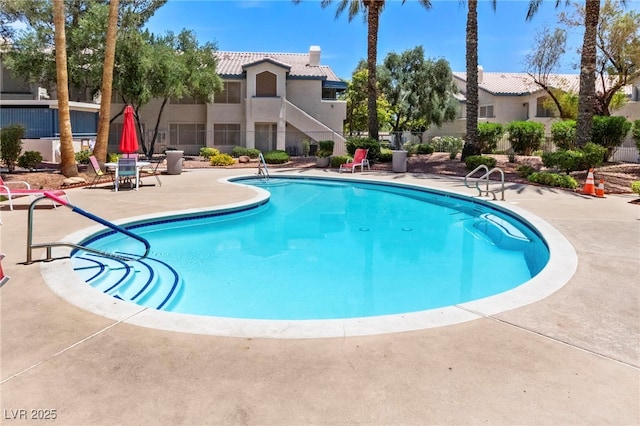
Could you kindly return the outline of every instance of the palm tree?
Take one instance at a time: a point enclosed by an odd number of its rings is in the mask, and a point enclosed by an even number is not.
[[[68,74],[67,67],[65,22],[65,9],[64,0],[53,0],[53,8],[55,35],[55,52],[56,62],[57,84],[60,136],[61,168],[61,173],[67,177],[71,177],[78,176],[78,170],[72,142],[72,132],[69,105]]]
[[[336,12],[336,19],[340,16],[345,9],[348,9],[348,20],[351,21],[362,12],[366,12],[367,28],[368,32],[367,37],[367,58],[368,80],[367,86],[368,100],[368,125],[369,137],[377,140],[379,135],[379,126],[377,112],[377,48],[379,21],[379,17],[385,5],[385,0],[339,0]],[[419,3],[427,9],[431,8],[431,0],[419,0]],[[321,6],[325,8],[333,2],[332,0],[321,0]],[[297,4],[302,0],[292,0]],[[406,0],[402,0],[403,5]]]
[[[109,8],[109,15],[107,27],[104,62],[101,93],[101,100],[98,127],[96,142],[93,153],[101,164],[106,162],[110,117],[111,98],[113,77],[113,69],[114,65],[118,22],[118,12],[119,0],[111,0]]]
[[[477,7],[477,0],[467,0],[468,6],[466,28],[466,131],[465,144],[462,153],[462,160],[470,155],[480,155],[480,146],[478,142],[478,36]],[[496,7],[496,0],[491,0],[494,11]]]
[[[585,11],[584,20],[585,30],[583,38],[583,44],[581,52],[580,81],[577,122],[576,127],[576,143],[578,147],[583,146],[591,140],[592,120],[594,114],[596,97],[595,85],[596,75],[597,51],[597,30],[599,21],[600,9],[600,0],[585,0]],[[534,16],[543,0],[531,0],[526,19],[529,20]],[[556,7],[560,5],[560,0],[556,0]],[[564,3],[569,4],[568,0]]]

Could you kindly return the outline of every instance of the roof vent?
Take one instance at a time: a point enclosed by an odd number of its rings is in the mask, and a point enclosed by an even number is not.
[[[477,68],[478,68],[478,76],[477,80],[478,84],[482,84],[483,82],[483,68],[480,64]]]
[[[320,64],[320,58],[321,50],[319,46],[310,46],[309,53],[309,66],[319,66]]]

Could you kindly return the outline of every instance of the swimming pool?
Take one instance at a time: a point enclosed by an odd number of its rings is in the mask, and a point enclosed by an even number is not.
[[[199,297],[204,303],[193,305],[187,285],[166,305],[171,310],[225,319],[242,318],[283,321],[292,329],[292,324],[336,319],[343,322],[350,319],[361,324],[374,317],[388,322],[392,316],[414,317],[428,311],[441,313],[454,306],[468,305],[468,301],[506,292],[542,272],[549,252],[538,232],[507,209],[496,208],[494,203],[478,202],[455,195],[388,183],[356,182],[300,179],[272,180],[265,184],[255,180],[238,180],[235,184],[257,183],[272,193],[270,202],[258,199],[241,208],[240,218],[235,217],[234,209],[206,214],[164,217],[160,224],[150,225],[147,220],[134,224],[134,231],[144,236],[168,229],[177,230],[184,245],[190,248],[186,253],[175,252],[175,241],[170,250],[164,250],[161,243],[152,242],[152,258],[164,251],[172,251],[172,258],[185,257],[188,270],[197,270],[207,290],[223,301],[218,308],[235,310],[258,305],[265,299],[270,310],[250,314],[233,312],[192,310],[193,306],[209,309],[216,300]],[[187,236],[202,234],[193,224],[199,221],[205,228],[214,229],[223,234],[208,236],[208,248],[216,246],[215,257],[196,254]],[[280,206],[275,202],[281,192],[296,203]],[[451,254],[447,251],[452,246],[460,246],[466,255]],[[311,301],[331,309],[318,314]],[[476,254],[476,248],[489,247],[489,254]],[[116,240],[115,247],[126,252],[131,250]],[[229,262],[239,254],[245,256],[234,266]],[[235,292],[240,284],[247,283],[236,296],[224,297]],[[108,248],[108,238],[98,238],[99,243]],[[475,261],[466,265],[462,261],[468,256]],[[310,294],[307,300],[301,300],[300,292]],[[510,262],[520,266],[511,272]],[[516,278],[504,279],[507,271]],[[257,272],[257,278],[250,278],[249,272]],[[322,194],[310,190],[320,186]],[[293,277],[292,284],[284,281],[286,277]],[[275,300],[265,297],[272,293],[276,295]],[[267,226],[258,224],[263,217]],[[305,220],[295,220],[297,214]],[[328,241],[328,246],[317,245]],[[222,274],[225,269],[232,273]],[[182,277],[183,271],[176,267]]]

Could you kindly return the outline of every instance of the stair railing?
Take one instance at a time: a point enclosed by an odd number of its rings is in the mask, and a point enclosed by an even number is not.
[[[46,248],[46,257],[43,261],[49,261],[54,260],[52,256],[52,248],[55,247],[65,246],[120,260],[129,261],[142,259],[148,256],[150,249],[150,243],[145,239],[120,226],[114,224],[104,219],[90,213],[49,192],[45,191],[42,197],[39,197],[30,204],[28,215],[27,244],[27,259],[25,264],[33,264],[33,249],[42,248]],[[145,251],[143,255],[136,257],[107,252],[68,242],[33,243],[33,213],[36,205],[45,198],[48,198],[61,205],[68,207],[73,211],[118,232],[140,241],[145,246]]]

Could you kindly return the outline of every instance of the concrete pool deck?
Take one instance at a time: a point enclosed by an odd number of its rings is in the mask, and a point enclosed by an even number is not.
[[[0,291],[1,325],[1,424],[43,423],[36,417],[55,414],[58,425],[112,424],[464,424],[640,424],[640,206],[629,203],[635,195],[609,195],[604,200],[560,190],[522,185],[508,185],[506,201],[543,219],[561,232],[572,244],[578,256],[578,270],[564,287],[537,303],[468,322],[436,328],[372,336],[310,339],[234,338],[172,332],[140,327],[98,316],[63,300],[46,285],[41,273],[42,264],[22,265],[26,258],[27,201],[17,201],[13,212],[2,202],[1,251],[7,255],[2,268],[12,278]],[[163,185],[116,193],[106,189],[70,189],[71,203],[111,220],[183,208],[196,208],[240,202],[254,195],[250,190],[220,183],[219,178],[255,172],[251,170],[186,170],[180,175],[162,177]],[[35,242],[54,241],[95,224],[65,208],[53,209],[44,201],[35,213]],[[474,195],[458,178],[431,175],[394,174],[374,171],[356,174],[365,178],[417,184]],[[283,172],[338,177],[336,170],[279,170],[273,176]],[[323,271],[330,280],[334,271]]]

